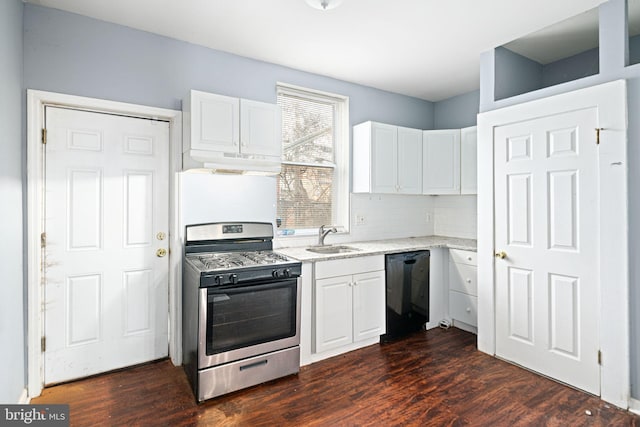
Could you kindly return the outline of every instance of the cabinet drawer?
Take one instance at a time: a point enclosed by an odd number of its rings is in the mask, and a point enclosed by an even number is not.
[[[449,249],[450,260],[455,263],[467,264],[477,266],[477,253],[472,251],[463,250],[455,249]]]
[[[453,319],[458,320],[472,326],[477,326],[477,297],[472,296],[455,291],[450,291],[449,296],[449,302],[450,314]]]
[[[469,294],[477,297],[477,267],[472,265],[462,264],[458,264],[450,262],[449,265],[449,289]]]
[[[373,256],[367,256],[316,262],[315,271],[315,278],[317,279],[362,273],[366,272],[384,270],[385,268],[384,259],[384,255],[377,255]]]

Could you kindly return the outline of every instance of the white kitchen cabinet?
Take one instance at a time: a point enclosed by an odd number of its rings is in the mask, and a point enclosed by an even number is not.
[[[346,351],[351,350],[350,345],[370,339],[376,339],[385,332],[385,280],[383,255],[315,262],[315,310],[314,353],[321,353],[342,348]]]
[[[250,100],[240,99],[240,153],[247,155],[256,155],[271,156],[280,158],[282,154],[281,123],[281,115],[278,105]]]
[[[414,129],[373,122],[367,122],[354,126],[353,131],[353,186],[354,192],[374,193],[421,194],[422,184],[422,131]]]
[[[422,193],[429,195],[460,194],[460,129],[450,129],[448,130],[435,130],[423,131],[423,172]]]
[[[460,172],[461,176],[460,180],[461,194],[477,194],[477,126],[465,128],[460,130],[461,147],[460,152]]]
[[[191,90],[188,97],[183,101],[183,168],[188,169],[201,167],[215,169],[246,170],[266,171],[275,173],[279,172],[282,152],[280,110],[276,104],[272,104]]]
[[[477,327],[477,252],[454,249],[449,249],[449,313],[455,325],[457,321],[472,327]]]

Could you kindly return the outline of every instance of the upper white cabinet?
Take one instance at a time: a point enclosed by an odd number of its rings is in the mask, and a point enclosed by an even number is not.
[[[461,165],[460,170],[461,176],[460,180],[461,186],[460,194],[477,194],[477,126],[465,128],[460,130],[461,148]]]
[[[365,122],[353,127],[353,192],[421,194],[422,186],[422,131],[418,130],[373,122]]]
[[[279,173],[282,152],[280,108],[275,104],[242,99],[192,90],[183,103],[183,169],[200,168],[242,170],[251,170],[275,173]]]
[[[423,132],[423,194],[435,195],[440,194],[460,194],[460,129],[453,129],[451,130],[431,130]]]
[[[424,131],[423,136],[424,140],[423,155],[423,194],[437,195],[454,194],[477,194],[477,128],[475,126],[461,129]]]
[[[421,194],[422,190],[422,175],[423,171],[422,154],[423,147],[422,134],[420,130],[402,127],[398,127],[398,192],[408,194]]]
[[[272,104],[250,100],[240,99],[240,153],[247,155],[259,155],[281,158],[282,152],[281,127],[281,116],[279,107],[275,104]]]

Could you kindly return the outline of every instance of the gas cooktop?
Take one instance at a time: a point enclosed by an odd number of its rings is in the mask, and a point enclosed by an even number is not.
[[[224,271],[237,268],[258,267],[264,266],[271,267],[277,266],[281,264],[288,264],[296,261],[289,258],[276,252],[270,251],[252,251],[248,252],[228,252],[216,253],[212,252],[191,254],[187,255],[191,263],[202,272],[214,272],[224,270]]]

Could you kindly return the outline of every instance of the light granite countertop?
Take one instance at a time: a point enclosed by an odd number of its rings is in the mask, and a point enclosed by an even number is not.
[[[304,262],[308,262],[332,259],[340,259],[364,256],[369,255],[397,253],[418,250],[438,248],[445,248],[469,250],[473,251],[477,251],[477,241],[473,239],[469,239],[455,238],[443,236],[430,236],[426,237],[417,237],[360,242],[353,242],[337,244],[351,247],[358,250],[342,253],[324,254],[307,251],[307,247],[286,247],[277,249],[275,251]]]

